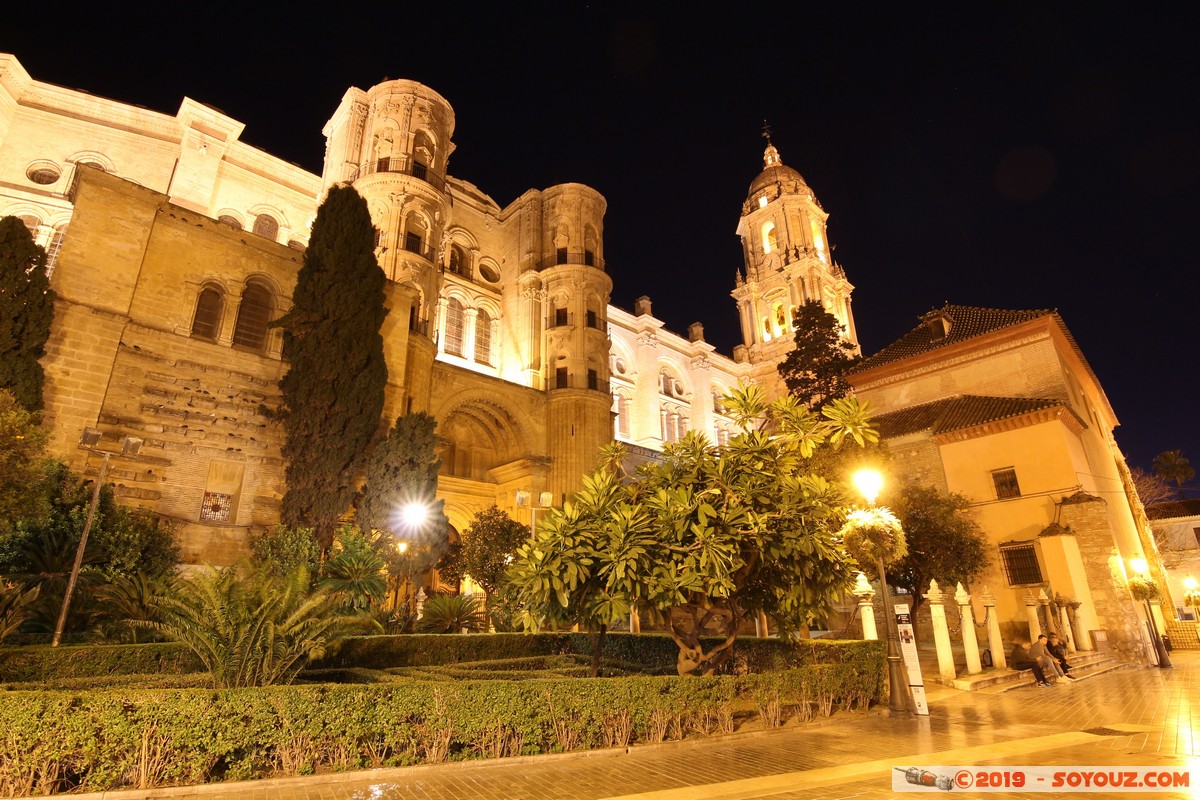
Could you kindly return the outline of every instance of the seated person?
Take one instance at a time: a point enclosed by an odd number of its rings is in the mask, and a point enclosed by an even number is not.
[[[1057,659],[1050,655],[1048,648],[1048,637],[1045,633],[1037,637],[1036,642],[1029,648],[1029,657],[1040,665],[1045,673],[1057,679],[1061,678],[1069,682],[1074,680],[1066,676],[1059,664]]]
[[[1029,668],[1033,672],[1037,686],[1051,686],[1040,664],[1030,657],[1029,651],[1019,642],[1014,642],[1012,652],[1009,659],[1009,666],[1013,669],[1021,671]]]
[[[1058,662],[1058,666],[1066,677],[1074,679],[1070,671],[1070,665],[1067,658],[1067,650],[1066,645],[1062,638],[1056,633],[1051,633],[1048,637],[1047,650],[1048,654]]]

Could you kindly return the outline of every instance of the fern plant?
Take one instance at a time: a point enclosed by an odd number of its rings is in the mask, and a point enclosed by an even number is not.
[[[209,670],[215,688],[231,688],[291,683],[302,667],[312,659],[321,658],[342,639],[370,625],[368,616],[341,613],[342,597],[322,587],[310,591],[308,572],[302,568],[283,579],[260,575],[246,578],[233,568],[221,570],[211,569],[197,576],[182,579],[173,592],[152,599],[160,621],[130,621],[132,625],[154,629],[191,649]]]

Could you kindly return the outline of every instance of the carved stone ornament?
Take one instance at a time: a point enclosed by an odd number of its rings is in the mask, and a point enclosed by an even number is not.
[[[636,341],[639,346],[654,348],[657,348],[658,344],[658,338],[656,334],[652,332],[644,332],[639,334]]]

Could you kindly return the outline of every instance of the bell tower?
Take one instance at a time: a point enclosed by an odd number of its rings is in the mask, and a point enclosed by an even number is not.
[[[738,271],[732,295],[737,304],[743,341],[734,351],[735,360],[755,364],[752,375],[773,399],[787,391],[775,368],[794,347],[792,316],[796,308],[811,300],[819,301],[843,326],[845,340],[858,345],[850,302],[853,289],[840,265],[834,261],[826,230],[828,216],[801,175],[794,169],[784,165],[778,150],[771,142],[769,129],[763,130],[767,144],[763,157],[763,169],[750,185],[737,229],[743,248],[744,268]]]

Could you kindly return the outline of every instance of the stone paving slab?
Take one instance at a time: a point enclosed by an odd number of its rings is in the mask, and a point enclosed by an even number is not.
[[[987,765],[1032,766],[1138,766],[1187,767],[1200,773],[1200,653],[1177,653],[1174,669],[1128,669],[1049,688],[1025,687],[994,696],[974,692],[938,693],[929,717],[912,719],[863,712],[839,714],[822,724],[796,726],[749,736],[744,735],[597,752],[367,771],[335,775],[142,791],[107,792],[74,797],[114,800],[148,800],[152,798],[229,798],[235,800],[684,800],[771,798],[782,800],[892,797],[891,772],[895,766]],[[1050,794],[957,792],[953,795],[996,798],[1054,797]],[[1188,792],[1143,794],[1155,798],[1200,798],[1200,785]],[[1135,797],[1139,794],[1080,792],[1080,798]]]

